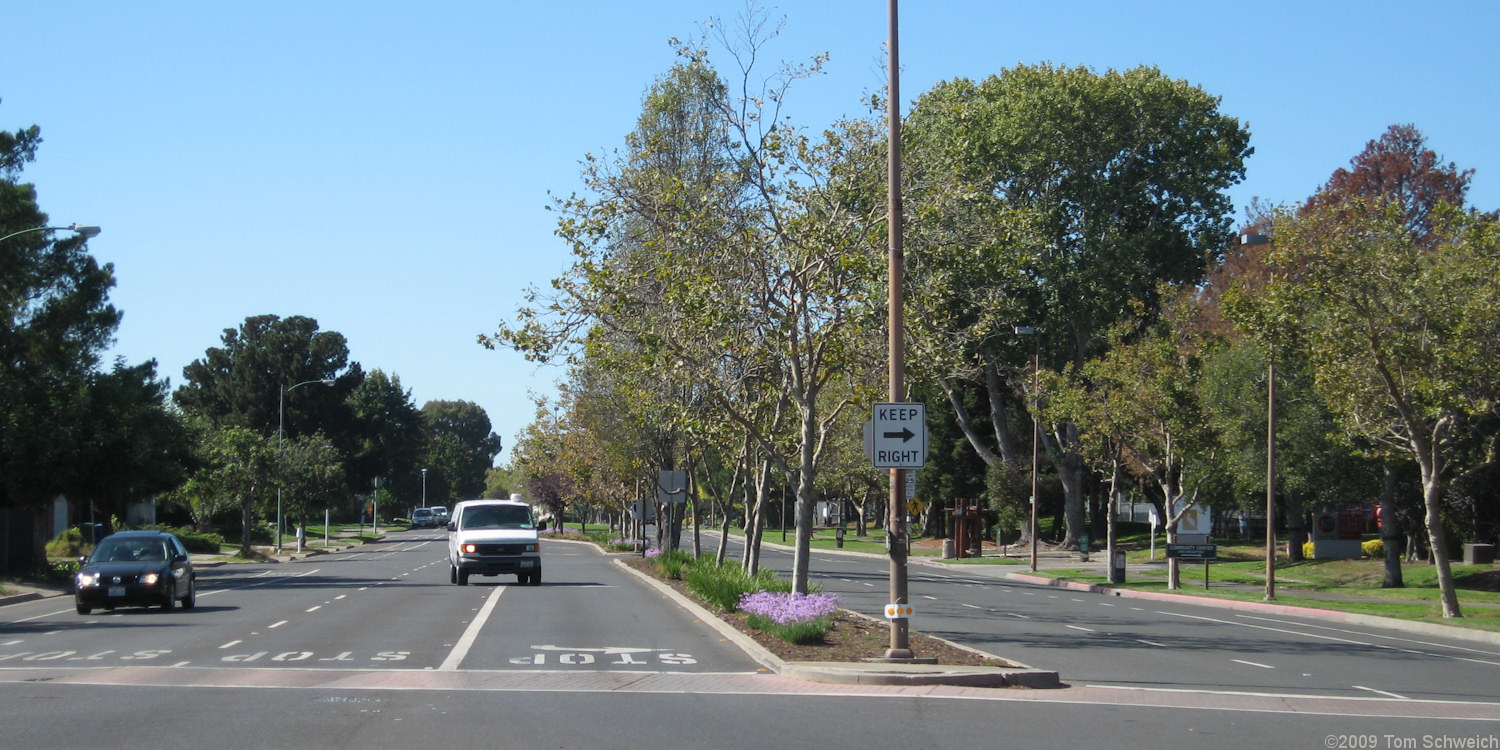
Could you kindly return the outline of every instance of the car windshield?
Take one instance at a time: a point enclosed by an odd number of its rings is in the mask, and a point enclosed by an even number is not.
[[[531,514],[528,508],[520,506],[476,506],[463,509],[463,529],[488,528],[495,529],[508,528],[533,529]]]
[[[432,511],[424,509],[419,509],[414,512],[414,517],[425,517],[433,515]]]
[[[131,561],[164,561],[168,559],[165,541],[157,539],[128,539],[106,538],[95,551],[92,560],[112,562]]]

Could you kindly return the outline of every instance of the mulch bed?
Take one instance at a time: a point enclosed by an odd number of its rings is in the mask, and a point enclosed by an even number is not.
[[[822,643],[801,645],[787,642],[761,631],[748,627],[744,612],[725,613],[694,595],[682,581],[660,578],[650,560],[632,556],[621,559],[631,567],[663,582],[717,615],[722,620],[744,633],[769,651],[785,661],[858,662],[873,658],[883,657],[890,644],[890,628],[888,624],[841,610]],[[1013,666],[1000,659],[986,656],[914,631],[908,634],[909,646],[918,658],[937,658],[940,665],[1007,667]]]

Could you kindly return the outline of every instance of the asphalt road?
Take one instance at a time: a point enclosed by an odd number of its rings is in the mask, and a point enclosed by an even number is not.
[[[852,687],[806,683],[766,673],[721,636],[584,544],[544,543],[544,585],[520,587],[512,577],[472,579],[467,588],[449,584],[441,531],[393,533],[384,543],[289,563],[201,568],[198,607],[191,611],[123,610],[79,616],[65,597],[0,606],[0,747],[341,747],[404,748],[438,743],[500,748],[777,747],[1025,748],[1087,743],[1114,748],[1359,747],[1430,747],[1429,738],[1484,741],[1500,734],[1500,706],[1488,702],[1400,700],[1341,684],[1355,678],[1282,678],[1280,660],[1338,659],[1336,651],[1367,649],[1366,659],[1394,659],[1378,649],[1300,635],[1269,636],[1252,622],[1225,624],[1104,606],[1088,597],[964,574],[914,573],[920,628],[964,634],[964,641],[1062,673],[1069,689],[1028,691],[968,688]],[[1457,695],[1419,672],[1451,666],[1449,680],[1494,673],[1490,654],[1456,658],[1458,649],[1424,646],[1373,669],[1405,664],[1423,695]],[[850,606],[878,611],[883,604],[883,561],[820,557],[814,566],[829,584],[847,588]],[[1132,626],[1163,639],[1200,637],[1196,648],[1110,646],[1137,635]],[[1173,675],[1208,672],[1198,683],[1175,682]],[[1268,667],[1230,667],[1246,655]],[[1303,649],[1282,655],[1282,639]],[[1136,662],[1156,673],[1131,674]]]
[[[909,597],[915,611],[910,627],[1031,666],[1056,671],[1070,685],[1305,694],[1329,697],[1413,700],[1500,701],[1500,646],[1445,637],[1331,622],[1316,618],[1235,610],[1175,601],[1153,601],[1066,590],[1010,579],[1008,574],[1026,570],[1018,566],[935,566],[914,563],[908,567]],[[888,599],[889,571],[885,557],[815,551],[811,567],[814,579],[824,591],[840,594],[844,607],[881,617]],[[763,546],[762,566],[783,571],[791,570],[792,552],[779,546]],[[736,539],[729,548],[736,555],[741,548]]]

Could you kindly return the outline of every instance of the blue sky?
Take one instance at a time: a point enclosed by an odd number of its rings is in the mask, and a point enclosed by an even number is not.
[[[398,375],[418,406],[434,399],[471,400],[485,408],[508,449],[533,414],[528,392],[549,393],[560,372],[477,346],[476,336],[513,317],[526,286],[546,286],[569,262],[547,196],[579,190],[579,159],[617,148],[634,123],[644,90],[675,61],[667,39],[696,37],[703,20],[741,16],[744,0],[513,3],[496,0],[134,2],[10,0],[0,10],[7,33],[0,45],[0,129],[40,125],[45,143],[25,173],[54,224],[99,224],[104,231],[89,248],[117,271],[112,301],[125,313],[112,353],[134,363],[153,357],[176,388],[184,367],[252,314],[307,315],[347,337],[353,361]],[[1249,124],[1254,150],[1245,182],[1232,191],[1238,211],[1255,195],[1275,203],[1302,200],[1392,123],[1414,123],[1445,158],[1477,170],[1469,198],[1480,209],[1500,208],[1499,2],[975,2],[907,0],[901,15],[902,99],[913,100],[939,80],[985,77],[1017,63],[1049,62],[1105,69],[1150,64],[1222,98],[1222,111]],[[886,2],[789,0],[775,6],[787,25],[764,53],[774,63],[830,53],[825,75],[795,87],[786,111],[800,125],[816,129],[841,116],[862,114],[861,98],[883,86]],[[722,72],[733,70],[727,56],[714,54]]]

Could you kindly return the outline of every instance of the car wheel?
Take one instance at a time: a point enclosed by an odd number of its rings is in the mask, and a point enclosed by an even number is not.
[[[458,580],[457,575],[457,567],[450,565],[450,583],[456,584]]]
[[[188,591],[182,602],[183,609],[190,609],[194,607],[196,602],[195,588],[195,580],[190,580]]]
[[[469,572],[461,568],[457,570],[456,577],[456,581],[457,585],[462,586],[468,585]]]
[[[170,584],[165,598],[161,605],[162,611],[169,611],[175,608],[177,601],[175,583]]]
[[[528,583],[532,586],[539,586],[541,583],[541,572],[539,568],[530,574]]]
[[[92,609],[91,607],[85,604],[79,599],[76,603],[76,609],[79,615],[87,615],[91,613]]]

